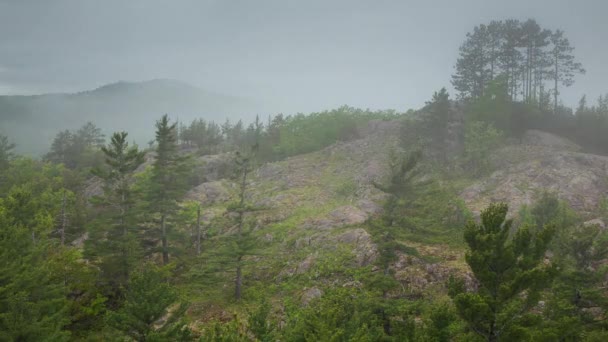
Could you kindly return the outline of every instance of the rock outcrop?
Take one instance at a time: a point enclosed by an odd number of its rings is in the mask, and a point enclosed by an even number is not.
[[[578,147],[565,139],[544,132],[532,131],[524,135],[523,144],[505,147],[495,154],[496,163],[499,169],[486,178],[479,180],[461,192],[461,196],[466,203],[474,212],[478,212],[490,203],[499,201],[508,203],[512,213],[517,211],[522,205],[531,205],[543,191],[553,192],[577,211],[584,214],[595,211],[600,201],[608,196],[608,157],[577,152]]]

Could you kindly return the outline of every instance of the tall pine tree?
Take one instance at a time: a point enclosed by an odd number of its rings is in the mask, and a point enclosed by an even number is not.
[[[158,221],[158,234],[161,244],[160,248],[162,256],[163,264],[168,264],[170,252],[169,243],[169,232],[172,223],[171,221],[179,208],[177,202],[184,194],[186,187],[185,167],[186,157],[180,156],[177,143],[177,123],[171,124],[167,115],[164,115],[161,119],[156,122],[156,157],[152,167],[151,182],[148,194],[148,200],[151,212],[155,214]]]
[[[94,174],[101,178],[104,183],[102,196],[93,200],[102,210],[98,223],[91,232],[92,239],[87,242],[89,256],[99,260],[104,281],[108,283],[114,292],[127,285],[129,273],[133,266],[137,257],[138,245],[135,234],[135,202],[133,186],[133,173],[144,160],[144,152],[138,150],[137,146],[129,146],[126,132],[117,132],[112,135],[110,143],[102,148],[105,158],[105,167],[95,170]]]
[[[583,68],[581,63],[575,62],[575,58],[573,54],[574,48],[570,44],[569,40],[564,36],[564,32],[561,30],[556,30],[550,37],[552,45],[552,49],[550,52],[550,56],[553,68],[550,77],[554,82],[553,95],[553,108],[554,112],[557,112],[558,104],[559,86],[560,84],[567,87],[572,85],[574,82],[574,74],[585,74],[585,69]]]

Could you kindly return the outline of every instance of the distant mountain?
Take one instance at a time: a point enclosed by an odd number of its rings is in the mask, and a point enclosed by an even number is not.
[[[102,86],[96,89],[72,94],[50,94],[27,96],[0,96],[0,134],[6,135],[17,144],[19,153],[40,154],[46,152],[53,138],[58,131],[65,129],[76,129],[88,121],[92,121],[108,135],[115,131],[122,130],[129,132],[130,138],[142,144],[153,138],[155,121],[165,113],[170,115],[174,120],[187,121],[200,117],[208,120],[223,121],[227,118],[248,120],[258,113],[262,113],[260,105],[247,99],[209,92],[183,82],[163,79],[141,82],[126,82],[122,81]]]

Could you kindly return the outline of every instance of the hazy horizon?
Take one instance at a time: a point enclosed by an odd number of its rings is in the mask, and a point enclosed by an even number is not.
[[[604,19],[608,4],[599,0],[578,1],[573,12],[573,1],[511,1],[507,2],[472,0],[458,2],[457,7],[452,1],[437,1],[432,4],[422,4],[412,1],[383,1],[371,3],[360,1],[257,1],[181,1],[168,3],[161,1],[75,1],[65,0],[46,2],[0,0],[0,94],[15,95],[84,91],[119,81],[139,82],[154,79],[176,79],[212,92],[261,101],[282,112],[308,112],[334,108],[344,104],[364,108],[405,110],[422,106],[435,90],[446,87],[455,95],[450,82],[459,47],[474,26],[491,20],[535,18],[541,26],[551,29],[563,29],[575,48],[575,55],[588,72],[576,77],[575,85],[561,91],[565,105],[574,106],[583,93],[591,100],[608,91],[604,84],[608,71],[602,64],[608,59],[608,49],[599,46],[593,38],[608,35],[608,23]]]

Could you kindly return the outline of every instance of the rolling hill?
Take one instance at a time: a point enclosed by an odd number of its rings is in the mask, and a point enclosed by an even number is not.
[[[0,134],[6,135],[17,144],[17,151],[26,154],[39,155],[46,152],[53,138],[58,131],[65,129],[76,129],[88,121],[95,123],[107,135],[114,131],[123,130],[129,132],[131,138],[140,144],[144,144],[151,139],[155,120],[166,113],[175,119],[182,121],[189,121],[199,117],[207,120],[222,121],[229,117],[234,120],[251,118],[262,110],[260,104],[242,98],[213,93],[179,81],[163,79],[141,82],[118,82],[102,86],[93,90],[70,94],[50,94],[27,96],[0,96]]]

